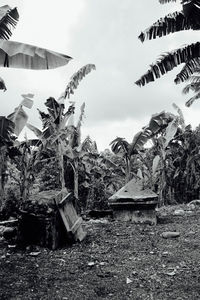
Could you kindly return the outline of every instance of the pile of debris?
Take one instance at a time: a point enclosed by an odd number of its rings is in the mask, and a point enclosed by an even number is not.
[[[73,205],[73,197],[70,193],[51,190],[52,191],[44,191],[32,196],[24,203],[20,212],[18,231],[18,239],[19,243],[25,246],[32,244],[50,248],[54,250],[63,245],[74,241],[82,241],[86,235],[81,226],[82,220],[77,214]]]

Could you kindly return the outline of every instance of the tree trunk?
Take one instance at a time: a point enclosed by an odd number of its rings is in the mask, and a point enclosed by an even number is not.
[[[5,163],[6,165],[5,158],[5,151],[2,146],[0,153],[0,209],[1,209],[4,202],[5,197],[4,184],[4,173],[6,169]]]
[[[62,145],[61,146],[62,141],[59,140],[58,143],[58,156],[59,172],[59,180],[61,185],[61,189],[63,190],[67,188],[65,186],[64,171],[64,160],[63,156]]]
[[[125,161],[126,163],[126,173],[125,177],[126,175],[125,179],[125,183],[128,183],[131,179],[131,170],[130,163],[130,159],[126,157]]]
[[[75,207],[77,210],[78,206],[79,193],[78,190],[79,185],[78,182],[79,177],[78,170],[78,161],[76,158],[74,161],[74,191],[75,203]]]

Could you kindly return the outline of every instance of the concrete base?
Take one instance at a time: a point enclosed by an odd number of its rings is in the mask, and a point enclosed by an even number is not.
[[[121,210],[115,210],[113,211],[113,215],[116,220],[125,221],[130,221],[134,223],[144,224],[155,225],[157,224],[157,218],[155,209],[143,210],[137,210],[123,209]]]

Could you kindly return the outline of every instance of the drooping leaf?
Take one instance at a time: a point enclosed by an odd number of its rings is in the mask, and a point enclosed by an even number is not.
[[[76,126],[79,131],[80,128],[83,120],[85,109],[85,102],[81,105],[80,110],[81,111],[77,124],[77,126]]]
[[[179,122],[183,130],[185,130],[185,121],[183,113],[181,109],[174,103],[172,105],[177,112],[178,112],[179,116]]]
[[[194,25],[194,26],[199,27],[200,23],[200,18],[199,20],[200,14],[200,1],[198,0],[182,0],[183,10],[185,17],[191,19]]]
[[[38,128],[34,126],[29,123],[27,123],[26,126],[33,132],[34,132],[35,135],[40,139],[42,136],[42,131],[38,129]]]
[[[121,154],[123,155],[128,153],[129,151],[130,144],[123,138],[119,137],[118,137],[115,139],[110,143],[112,152],[116,154]]]
[[[197,94],[188,100],[185,104],[188,108],[189,107],[193,104],[194,101],[200,98],[200,92],[197,93]]]
[[[81,110],[79,118],[77,124],[76,128],[77,138],[77,144],[80,145],[81,139],[81,130],[80,130],[83,120],[85,109],[85,104],[84,102],[81,106],[80,110]]]
[[[175,119],[171,121],[166,128],[164,137],[165,141],[164,144],[164,148],[168,148],[167,147],[172,139],[173,139],[177,131],[178,127],[178,120],[177,118],[173,118]]]
[[[191,19],[185,18],[183,12],[175,12],[169,14],[163,18],[160,19],[151,26],[141,33],[138,38],[143,42],[146,40],[156,39],[157,37],[161,37],[169,34],[172,33],[184,30],[195,29],[193,23]]]
[[[158,155],[156,155],[153,160],[152,169],[153,176],[156,172],[160,161],[160,156]]]
[[[161,58],[156,61],[156,63],[152,64],[150,68],[140,79],[135,82],[138,86],[143,86],[148,83],[154,81],[155,81],[155,79],[160,77],[173,69],[182,63],[184,63],[188,62],[188,60],[195,58],[200,57],[200,42],[197,42],[179,49],[172,51],[169,53],[162,55]]]
[[[145,129],[139,132],[135,135],[131,144],[130,145],[129,151],[129,155],[131,155],[135,154],[136,151],[141,150],[144,145],[152,136],[152,132],[147,126]]]
[[[0,116],[0,144],[2,144],[3,142],[3,144],[11,141],[11,136],[14,132],[15,125],[14,124],[11,120],[3,116]]]
[[[178,84],[185,81],[186,80],[194,73],[197,72],[199,72],[200,66],[200,58],[198,57],[191,59],[187,62],[185,64],[181,71],[177,74],[175,80],[173,81],[177,84]]]
[[[56,119],[60,113],[61,105],[59,105],[57,101],[52,97],[51,97],[47,99],[45,103],[45,107],[46,106],[50,116],[52,117],[52,120],[56,120]]]
[[[29,139],[24,141],[23,141],[19,144],[22,146],[26,144],[27,147],[34,146],[35,148],[35,146],[39,147],[41,144],[41,143],[40,139]]]
[[[0,90],[4,90],[4,92],[7,90],[4,80],[0,77]]]
[[[162,4],[165,4],[171,2],[176,2],[178,0],[160,0],[158,1]]]
[[[72,105],[69,106],[67,111],[68,112],[64,113],[62,121],[60,125],[60,129],[64,129],[67,122],[68,120],[69,122],[69,117],[70,119],[72,115],[73,116],[75,110],[75,106],[73,102]]]
[[[173,114],[163,111],[161,113],[153,114],[149,122],[148,127],[151,131],[153,135],[157,134],[167,127],[168,124],[173,120],[175,116]]]
[[[66,88],[63,95],[60,97],[65,99],[67,98],[69,99],[71,94],[74,94],[74,90],[77,89],[78,86],[81,80],[88,74],[93,70],[97,69],[96,68],[94,64],[87,64],[77,71],[71,78],[71,79]]]
[[[17,8],[12,9],[7,5],[0,7],[0,39],[9,39],[12,34],[11,29],[11,27],[15,27],[19,19],[19,15],[17,9]]]
[[[21,105],[25,106],[27,108],[31,109],[33,105],[33,100],[31,99],[35,96],[32,94],[23,94],[21,95],[23,99],[21,102]]]
[[[23,110],[22,105],[19,105],[14,111],[13,113],[7,116],[7,118],[11,120],[15,125],[14,133],[18,136],[20,136],[19,135],[25,126],[27,122],[28,118],[28,117],[27,113]]]
[[[39,113],[41,121],[42,121],[43,129],[47,128],[49,126],[50,122],[50,118],[49,114],[46,113],[41,111],[38,109],[37,109]]]

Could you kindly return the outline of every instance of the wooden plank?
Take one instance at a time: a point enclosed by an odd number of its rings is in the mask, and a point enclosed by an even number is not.
[[[58,206],[61,207],[65,206],[65,205],[67,202],[72,200],[72,194],[70,193],[68,193],[62,200],[58,202]]]
[[[82,218],[78,216],[76,211],[72,203],[73,197],[72,193],[68,193],[67,195],[63,195],[62,191],[61,193],[60,193],[56,196],[55,201],[59,210],[62,219],[64,224],[67,231],[73,234],[75,240],[77,241],[81,241],[85,238],[86,234],[83,230],[81,223],[82,223]]]
[[[62,218],[64,224],[67,231],[68,232],[70,232],[70,228],[65,216],[65,215],[62,208],[59,208],[59,211]]]
[[[154,205],[155,203],[155,205],[159,203],[156,201],[143,202],[137,201],[132,202],[134,201],[130,202],[115,202],[111,203],[110,201],[109,205],[114,207],[115,206],[120,206],[118,205],[124,206],[128,206],[126,205],[132,206],[139,205],[143,206],[142,205],[146,206],[144,205],[152,205],[150,204]]]
[[[70,229],[70,231],[74,234],[80,226],[82,222],[82,219],[83,218],[79,217]]]
[[[18,219],[15,219],[11,220],[1,221],[0,224],[2,226],[16,225],[18,223]]]

